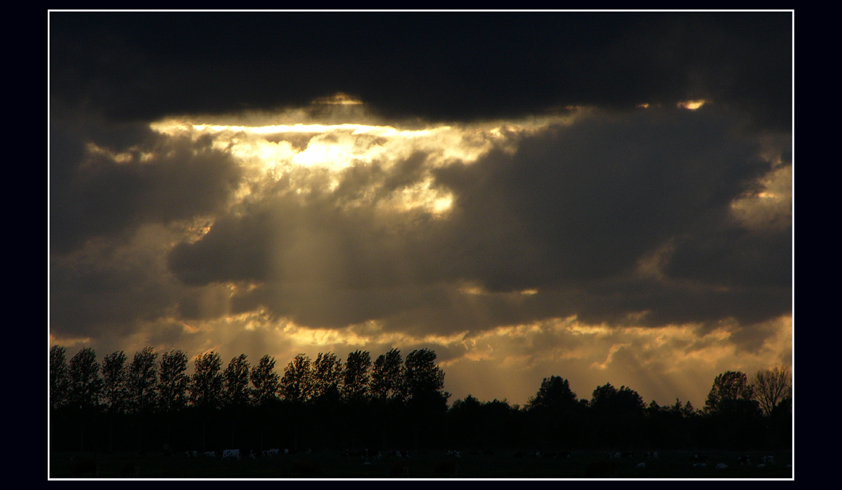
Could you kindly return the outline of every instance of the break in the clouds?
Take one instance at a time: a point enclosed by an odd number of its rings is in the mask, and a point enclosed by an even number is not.
[[[405,15],[273,14],[259,15],[58,13],[51,16],[50,223],[50,337],[55,344],[95,346],[100,354],[152,345],[160,350],[180,348],[192,356],[212,348],[228,356],[274,354],[283,365],[297,353],[406,350],[432,347],[446,371],[448,392],[523,403],[550,374],[564,376],[581,398],[608,380],[666,404],[676,396],[700,406],[715,374],[727,370],[752,370],[791,362],[792,296],[792,157],[790,119],[791,35],[788,15],[685,14]],[[372,47],[371,31],[391,34],[390,42]],[[164,48],[151,29],[173,34]]]
[[[285,172],[276,161],[267,182],[252,185],[257,190],[228,212],[219,216],[204,236],[178,243],[168,255],[168,268],[185,284],[200,286],[218,283],[249,284],[249,289],[232,295],[235,308],[263,308],[315,327],[344,325],[374,319],[390,324],[443,331],[490,328],[501,322],[526,322],[548,316],[576,314],[598,322],[644,311],[658,324],[693,321],[707,322],[730,316],[740,321],[761,321],[788,312],[791,255],[788,229],[749,228],[732,208],[777,169],[760,157],[761,146],[716,110],[647,109],[616,116],[591,111],[507,138],[495,128],[487,131],[487,151],[472,162],[443,157],[442,150],[424,149],[441,136],[436,133],[384,136],[373,151],[367,135],[338,127],[331,138],[318,139],[343,148],[343,137],[359,140],[345,145],[345,152],[359,151],[355,165],[329,158],[325,165],[295,165],[296,153]],[[463,313],[468,303],[487,302],[482,310],[500,310],[486,320]],[[390,162],[380,148],[396,145]],[[648,261],[651,271],[643,275],[641,263]],[[516,303],[503,299],[515,292]],[[369,151],[378,155],[367,161]]]

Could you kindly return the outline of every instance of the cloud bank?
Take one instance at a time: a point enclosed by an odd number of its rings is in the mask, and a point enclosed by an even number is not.
[[[60,13],[51,18],[49,213],[49,331],[52,344],[95,346],[100,354],[152,345],[160,351],[181,348],[191,356],[213,348],[225,357],[274,355],[282,366],[297,353],[335,352],[434,349],[447,374],[446,387],[457,399],[468,395],[523,403],[550,374],[566,377],[582,399],[604,382],[633,387],[647,398],[670,404],[676,395],[700,406],[713,378],[723,370],[752,370],[791,361],[792,243],[791,54],[790,15],[482,15],[467,23],[462,16],[336,15],[133,16]],[[390,42],[373,41],[389,26]],[[340,42],[353,26],[353,42]]]

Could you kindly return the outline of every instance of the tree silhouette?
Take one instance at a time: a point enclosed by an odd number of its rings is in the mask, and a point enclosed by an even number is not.
[[[673,405],[660,406],[653,400],[646,409],[647,435],[646,443],[651,447],[671,448],[690,447],[694,446],[694,436],[693,431],[695,411],[689,401],[683,403],[677,397]]]
[[[160,411],[166,419],[167,435],[167,443],[171,444],[173,417],[187,407],[187,389],[189,377],[186,373],[188,359],[186,354],[180,350],[172,350],[162,354],[160,363],[157,389],[158,393],[158,406]]]
[[[435,364],[436,354],[433,350],[421,349],[410,352],[406,357],[404,365],[404,376],[403,391],[412,427],[415,431],[415,444],[417,448],[421,443],[428,445],[434,442],[430,436],[436,433],[435,427],[441,426],[441,422],[447,411],[447,400],[451,394],[444,391],[444,372]]]
[[[707,397],[705,404],[705,410],[711,412],[721,411],[724,406],[736,400],[750,400],[754,397],[752,387],[748,383],[746,374],[739,371],[726,371],[715,378],[713,385]]]
[[[792,393],[790,388],[789,392],[772,410],[769,417],[769,425],[772,432],[771,437],[773,444],[782,448],[791,447],[792,429]]]
[[[246,354],[241,354],[240,356],[232,358],[225,370],[223,375],[224,379],[224,397],[227,404],[239,407],[247,405],[249,401],[249,373],[250,369]]]
[[[80,409],[88,409],[98,407],[102,388],[102,380],[99,375],[100,366],[96,359],[96,355],[95,350],[89,347],[84,347],[69,361],[70,401],[74,407]]]
[[[609,383],[596,388],[588,405],[595,411],[610,414],[627,414],[642,415],[645,408],[645,404],[641,396],[635,391],[622,385],[619,391]]]
[[[190,403],[198,409],[202,424],[202,451],[207,447],[207,427],[212,413],[221,406],[223,395],[223,377],[221,371],[221,359],[218,353],[211,351],[196,357],[194,363],[194,372],[188,384],[189,398]]]
[[[475,397],[470,394],[463,399],[459,399],[454,402],[448,411],[448,416],[451,423],[451,427],[449,431],[454,437],[449,441],[451,445],[464,446],[470,448],[474,448],[483,445],[482,434],[490,429],[484,424],[488,421],[482,419],[482,403]]]
[[[236,444],[237,436],[246,418],[244,414],[250,400],[249,379],[250,368],[245,353],[231,359],[223,374],[225,413],[225,419],[230,426],[231,442],[231,447],[238,447]]]
[[[558,376],[552,376],[549,378],[544,378],[538,392],[535,397],[530,397],[525,408],[528,410],[548,410],[558,414],[574,409],[578,404],[576,394],[570,389],[568,380],[562,378]]]
[[[751,447],[759,443],[763,423],[761,419],[762,415],[758,402],[754,399],[752,386],[748,384],[746,374],[738,371],[728,371],[716,377],[706,400],[705,411],[709,416],[708,425],[708,434],[713,438],[712,443],[732,448],[746,448]]]
[[[369,352],[358,350],[349,354],[345,363],[342,380],[342,398],[346,401],[353,402],[366,400],[370,395],[370,371],[372,364]]]
[[[788,396],[791,396],[791,373],[789,367],[780,367],[776,366],[771,369],[760,370],[755,374],[752,385],[753,395],[758,402],[765,415],[770,416],[775,407]]]
[[[300,404],[308,401],[311,397],[313,389],[313,374],[311,370],[311,359],[306,354],[299,354],[284,368],[284,374],[281,380],[281,392],[285,399],[293,403]]]
[[[104,357],[101,365],[101,369],[103,382],[103,398],[105,402],[108,417],[109,437],[109,451],[113,451],[114,419],[116,415],[124,412],[128,405],[128,374],[126,362],[128,358],[123,351],[118,351]]]
[[[342,378],[342,364],[335,354],[331,353],[319,353],[312,367],[313,383],[312,397],[318,399],[328,397],[334,399],[338,399],[339,395],[339,389]]]
[[[416,401],[439,403],[448,399],[450,394],[444,391],[444,381],[445,373],[435,364],[436,354],[433,350],[421,349],[412,351],[406,358],[404,369],[404,391],[406,399],[411,402]]]
[[[414,349],[404,360],[396,347],[372,361],[369,351],[352,351],[344,363],[332,353],[320,353],[314,361],[304,354],[297,355],[285,369],[283,379],[275,370],[275,359],[266,354],[252,369],[245,354],[232,358],[224,372],[219,355],[212,351],[195,357],[195,373],[186,375],[188,356],[179,349],[163,353],[155,371],[155,353],[149,346],[137,354],[129,367],[123,350],[107,355],[98,364],[92,347],[81,349],[68,364],[64,346],[50,348],[50,442],[54,450],[132,450],[136,441],[140,451],[165,444],[193,450],[201,434],[201,449],[222,447],[256,448],[309,446],[315,448],[462,448],[475,450],[529,448],[549,451],[610,448],[617,450],[700,448],[735,449],[786,448],[792,444],[792,394],[790,370],[778,368],[757,372],[750,385],[745,374],[731,371],[716,376],[703,411],[696,411],[688,400],[662,406],[653,400],[647,407],[638,393],[624,386],[618,389],[608,383],[595,389],[590,400],[579,400],[566,379],[558,376],[546,377],[523,409],[504,400],[485,403],[470,395],[447,408],[448,393],[444,390],[444,372],[437,364],[434,350]],[[136,439],[124,436],[137,433]]]
[[[400,350],[393,348],[385,354],[380,356],[375,360],[371,376],[371,391],[373,397],[382,400],[404,400],[404,388],[403,363]]]
[[[55,345],[50,348],[50,401],[52,409],[57,409],[65,406],[68,402],[70,387],[69,369],[66,358],[66,347]]]
[[[531,431],[535,432],[537,443],[547,449],[552,446],[560,445],[567,446],[574,444],[581,437],[580,432],[585,422],[580,415],[581,410],[575,393],[569,388],[569,381],[556,375],[549,378],[544,378],[538,391],[535,396],[529,398],[524,410],[528,417],[528,421],[531,426]]]
[[[629,446],[641,439],[644,429],[643,422],[645,411],[645,404],[641,396],[635,391],[624,386],[618,390],[609,383],[596,388],[588,405],[589,409],[596,418],[596,431],[600,440],[608,444],[619,444],[625,446]]]
[[[157,384],[157,369],[156,362],[157,356],[152,347],[143,347],[141,352],[136,353],[129,367],[128,374],[128,384],[133,407],[136,412],[141,413],[154,406],[156,393],[155,388]]]
[[[128,374],[127,357],[123,351],[119,351],[105,356],[101,365],[101,370],[103,382],[103,399],[109,413],[121,413],[127,408],[128,400]]]
[[[278,407],[279,403],[278,393],[280,385],[280,377],[275,370],[275,358],[265,354],[251,370],[250,377],[253,386],[252,393],[252,399],[258,414],[258,423],[260,438],[260,449],[264,448],[264,441],[267,427],[271,428],[278,424],[277,418],[271,412]]]
[[[311,399],[313,388],[313,376],[310,356],[300,353],[285,367],[280,389],[284,399],[290,405],[289,415],[297,422],[293,425],[294,441],[294,448],[298,449],[299,433],[308,434],[310,414],[303,411],[303,405]]]
[[[99,408],[99,400],[102,388],[102,380],[99,374],[100,366],[96,359],[95,349],[84,347],[69,362],[70,405],[78,414],[79,418],[80,450],[85,450],[85,438],[86,430]]]
[[[262,406],[278,399],[278,393],[280,380],[280,376],[275,371],[275,358],[265,354],[260,360],[257,365],[252,368],[250,378],[253,385],[253,399],[257,405]]]
[[[197,407],[209,409],[216,409],[221,405],[223,394],[223,377],[221,373],[221,358],[216,352],[212,351],[203,354],[199,354],[194,361],[194,372],[188,384],[189,400],[192,405]]]
[[[696,412],[689,399],[680,410],[683,417],[691,417],[697,414]],[[681,403],[677,397],[676,404]]]
[[[188,360],[187,356],[182,350],[172,350],[162,354],[159,368],[158,387],[159,408],[165,413],[172,413],[177,412],[185,408],[187,404],[187,390],[189,377],[186,373]]]

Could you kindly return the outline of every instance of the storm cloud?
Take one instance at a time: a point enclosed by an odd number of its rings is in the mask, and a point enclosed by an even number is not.
[[[719,369],[758,369],[791,357],[792,295],[792,18],[790,13],[363,13],[154,13],[56,12],[50,13],[49,328],[52,343],[97,346],[99,354],[151,345],[196,353],[213,348],[225,355],[290,357],[302,351],[347,353],[361,347],[379,355],[390,348],[433,347],[448,374],[449,392],[523,402],[547,375],[563,375],[585,395],[598,384],[631,385],[646,397],[699,399]],[[496,373],[497,381],[480,386],[482,372]]]

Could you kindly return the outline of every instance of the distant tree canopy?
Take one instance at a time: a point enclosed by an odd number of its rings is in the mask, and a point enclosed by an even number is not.
[[[754,389],[749,383],[745,373],[738,371],[728,371],[717,376],[707,397],[704,410],[709,418],[708,430],[706,434],[709,443],[734,448],[747,449],[757,444],[769,435],[763,432],[768,432],[759,403],[754,397]]]
[[[534,397],[530,397],[526,405],[526,410],[547,410],[552,412],[559,413],[575,409],[578,404],[577,395],[570,389],[568,380],[557,376],[552,376],[549,378],[544,378],[538,391]]]
[[[53,345],[50,350],[50,387],[51,407],[56,409],[69,404],[79,407],[102,407],[108,411],[132,413],[156,408],[162,412],[174,412],[189,407],[218,408],[231,405],[261,405],[273,401],[301,403],[325,399],[365,402],[374,399],[408,402],[434,399],[445,403],[450,394],[444,391],[444,371],[436,365],[436,353],[428,349],[413,350],[404,361],[398,349],[392,349],[372,362],[370,352],[357,350],[349,354],[345,364],[335,353],[319,353],[314,362],[307,354],[299,354],[284,368],[282,376],[275,370],[276,360],[265,354],[253,368],[244,354],[232,358],[224,369],[220,355],[212,350],[195,356],[193,374],[187,374],[188,357],[181,349],[162,353],[160,360],[152,347],[146,347],[136,353],[130,363],[124,351],[119,351],[106,355],[99,364],[94,349],[84,347],[67,363],[65,347]]]
[[[593,416],[594,430],[600,439],[610,444],[625,447],[632,445],[635,441],[644,437],[644,427],[643,423],[646,406],[641,396],[635,391],[622,385],[619,390],[607,382],[605,385],[597,387],[594,391],[588,405],[589,412]]]
[[[577,448],[688,447],[786,447],[791,442],[792,386],[790,369],[778,368],[759,371],[751,381],[740,371],[728,371],[716,376],[702,412],[695,410],[689,401],[660,406],[654,400],[647,405],[634,389],[606,384],[595,388],[590,400],[578,399],[567,379],[554,375],[543,379],[535,394],[523,408],[498,400],[484,402],[471,395],[447,405],[450,394],[444,390],[445,375],[432,349],[416,349],[403,357],[395,347],[373,360],[369,351],[351,351],[344,362],[332,353],[319,352],[314,362],[307,354],[299,354],[278,374],[274,357],[265,355],[252,367],[244,354],[232,358],[224,369],[219,353],[211,351],[195,356],[193,374],[187,374],[188,356],[178,349],[157,355],[150,346],[135,354],[131,362],[122,350],[97,359],[93,348],[82,348],[68,363],[64,346],[50,348],[50,406],[55,426],[64,427],[63,446],[97,447],[96,431],[107,431],[99,445],[108,448],[151,443],[160,427],[162,441],[201,440],[200,447],[236,446],[253,435],[253,448],[284,439],[291,442],[397,447],[407,445],[488,448],[535,447],[544,450]]]
[[[645,404],[641,396],[635,391],[630,388],[623,386],[618,390],[609,383],[596,388],[588,405],[596,412],[611,415],[619,415],[642,416],[645,408]]]
[[[752,387],[748,382],[746,374],[739,371],[728,371],[717,376],[707,397],[705,404],[705,410],[712,413],[720,413],[735,409],[740,406],[751,406],[754,398],[754,392]]]

